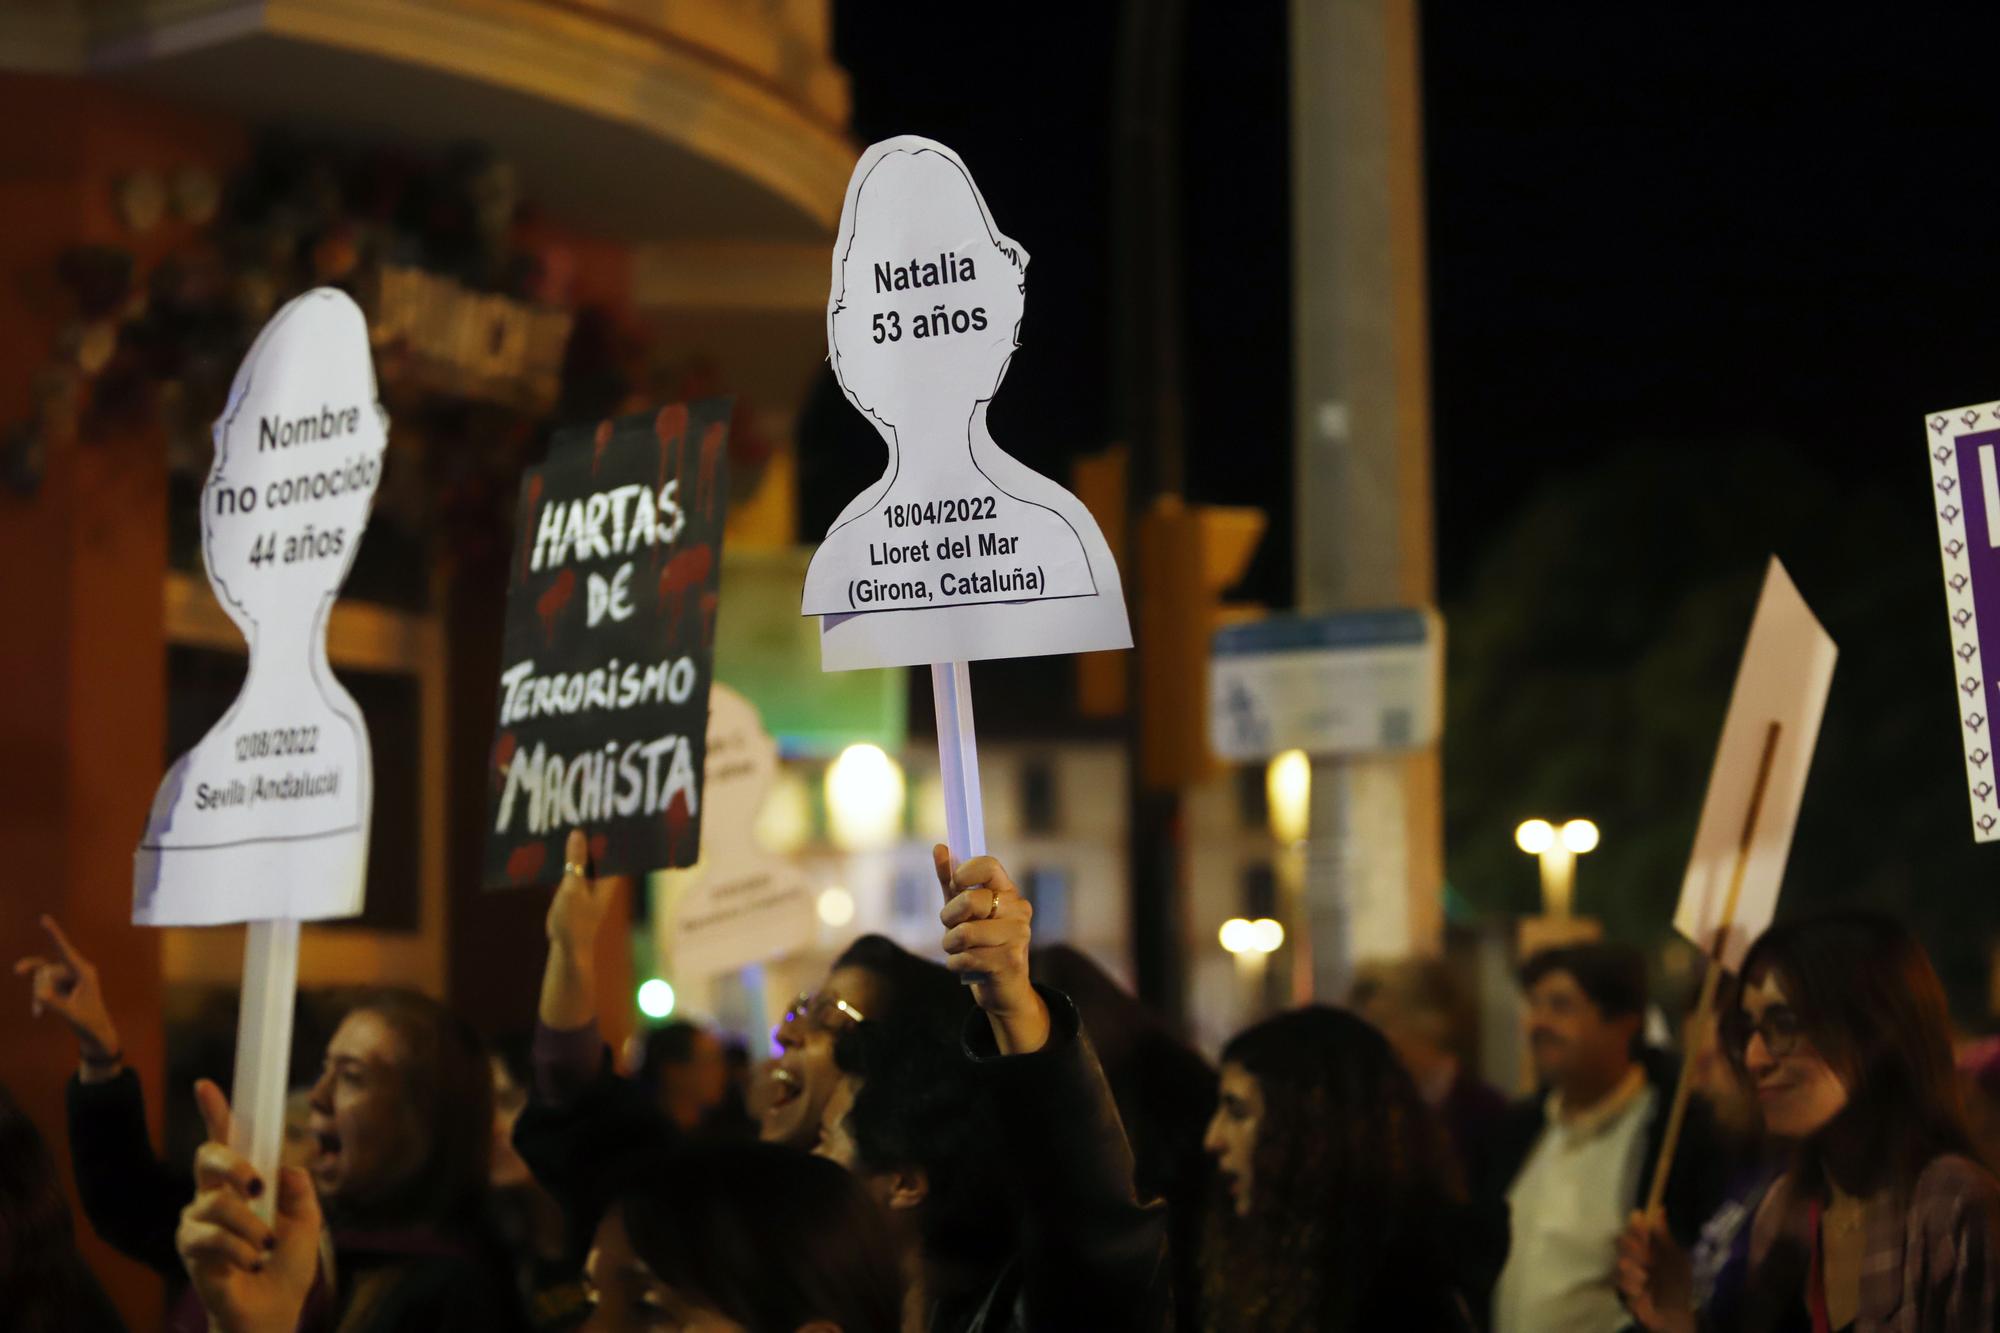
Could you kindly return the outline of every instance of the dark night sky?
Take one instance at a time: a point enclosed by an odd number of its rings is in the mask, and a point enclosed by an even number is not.
[[[1428,6],[1423,34],[1440,580],[1446,600],[1465,585],[1484,543],[1545,480],[1631,440],[1674,440],[1725,482],[1729,447],[1748,436],[1794,440],[1851,485],[1912,485],[1919,464],[1912,426],[1923,410],[2000,393],[1987,291],[2000,264],[1991,218],[2000,180],[1988,62],[2000,58],[2000,9],[1917,22],[1822,7],[1652,16],[1622,7]],[[994,414],[1008,446],[1051,472],[1111,435],[1111,115],[1116,6],[1032,6],[995,25],[984,12],[913,20],[894,6],[838,5],[837,53],[853,79],[857,139],[914,131],[949,141],[971,164],[1000,220],[1034,254],[1025,341]],[[1285,6],[1258,2],[1190,5],[1182,123],[1192,498],[1284,508],[1290,412]],[[1277,531],[1248,590],[1275,602],[1289,595],[1287,535]],[[831,484],[809,498],[808,531],[848,494]],[[812,427],[853,437],[834,400],[819,404]],[[874,464],[865,441],[837,453],[861,476]]]
[[[1728,486],[1731,445],[1749,435],[1797,445],[1845,485],[1906,490],[1913,523],[1926,523],[1918,420],[1925,411],[2000,395],[1992,294],[2000,257],[1992,221],[2000,177],[1993,153],[2000,116],[1979,67],[2000,49],[2000,10],[1922,26],[1905,15],[1840,18],[1837,6],[1648,16],[1624,6],[1572,10],[1460,4],[1433,6],[1426,28],[1427,129],[1440,561],[1446,595],[1463,585],[1491,533],[1545,480],[1635,438],[1670,441]]]
[[[1933,15],[1834,5],[1647,11],[1628,6],[1500,6],[1453,1],[1424,7],[1423,56],[1438,582],[1449,630],[1446,843],[1453,887],[1479,910],[1527,908],[1535,890],[1508,833],[1525,814],[1587,810],[1608,820],[1578,905],[1638,939],[1664,930],[1765,555],[1778,552],[1842,649],[1784,893],[1793,908],[1850,901],[1891,908],[1918,928],[1962,1003],[1977,1002],[2000,921],[1991,855],[1971,842],[1921,426],[1924,412],[2000,397],[2000,108],[1988,69],[2000,56],[2000,5]],[[1022,348],[992,414],[998,440],[1050,474],[1113,437],[1112,85],[1117,5],[1045,6],[912,20],[888,6],[837,5],[837,54],[853,78],[857,138],[923,132],[960,149],[1002,225],[1034,254]],[[1278,607],[1289,602],[1290,282],[1285,4],[1189,3],[1181,130],[1190,499],[1265,505],[1276,521],[1241,595]],[[828,381],[803,427],[809,533],[879,469],[879,446]],[[1075,733],[1061,658],[980,664],[981,726],[1049,736]],[[928,713],[927,689],[914,687],[913,722]]]

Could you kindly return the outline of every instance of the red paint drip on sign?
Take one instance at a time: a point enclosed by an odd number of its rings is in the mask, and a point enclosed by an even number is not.
[[[684,608],[684,595],[691,589],[698,587],[706,581],[713,566],[712,549],[705,543],[690,548],[673,557],[660,576],[658,587],[658,600],[670,607],[669,639],[677,639]]]
[[[727,422],[715,422],[706,429],[701,443],[697,501],[705,518],[713,519],[715,502],[720,490],[717,475],[726,442]]]
[[[677,792],[662,816],[668,830],[669,858],[671,864],[678,865],[684,863],[680,852],[682,841],[686,837],[692,822],[684,792]]]
[[[518,542],[520,546],[521,566],[519,577],[524,582],[528,576],[532,551],[532,542],[527,535],[535,530],[535,516],[543,488],[543,479],[539,476],[533,476],[527,479],[523,489],[523,510],[520,521]]]
[[[599,423],[595,433],[591,469],[593,476],[598,473],[606,450],[613,436],[613,423],[608,420]]]
[[[547,849],[544,843],[537,842],[517,846],[508,857],[506,871],[509,879],[518,884],[532,882],[538,877],[547,858]]]
[[[543,627],[545,640],[552,643],[555,636],[556,621],[573,596],[576,580],[574,568],[564,568],[548,588],[537,600],[537,612]]]

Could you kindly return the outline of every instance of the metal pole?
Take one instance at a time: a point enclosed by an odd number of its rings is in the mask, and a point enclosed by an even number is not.
[[[1298,607],[1306,611],[1430,603],[1433,593],[1417,8],[1414,0],[1291,0],[1293,170],[1295,526]],[[1435,950],[1441,940],[1441,786],[1435,750],[1413,756],[1314,762],[1307,893],[1317,993],[1323,998],[1343,998],[1357,957]]]
[[[1114,92],[1114,349],[1116,432],[1132,446],[1128,501],[1129,552],[1136,556],[1145,515],[1157,496],[1181,494],[1184,479],[1177,163],[1179,87],[1184,25],[1182,0],[1127,0],[1120,18]],[[1175,1024],[1183,1012],[1184,865],[1180,852],[1181,800],[1178,792],[1151,791],[1142,780],[1144,735],[1141,700],[1144,639],[1128,657],[1128,853],[1131,939],[1139,997]],[[1128,558],[1124,572],[1129,604],[1138,607],[1146,573],[1142,559]]]

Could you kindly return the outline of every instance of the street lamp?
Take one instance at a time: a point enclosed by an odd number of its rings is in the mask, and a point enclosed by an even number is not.
[[[1285,933],[1282,924],[1273,918],[1248,919],[1239,917],[1224,921],[1218,933],[1220,942],[1225,950],[1240,957],[1252,955],[1267,955],[1276,951],[1284,943]]]
[[[1591,820],[1572,819],[1557,827],[1547,820],[1536,818],[1522,822],[1515,831],[1515,842],[1522,851],[1539,859],[1545,916],[1566,921],[1571,915],[1576,857],[1593,851],[1600,843],[1600,830]]]

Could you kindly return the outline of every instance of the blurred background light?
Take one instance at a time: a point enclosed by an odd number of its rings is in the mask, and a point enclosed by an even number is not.
[[[808,783],[795,771],[781,767],[756,819],[755,835],[761,845],[781,855],[789,855],[799,850],[810,840],[813,827],[812,797]]]
[[[836,885],[824,889],[818,896],[816,905],[819,921],[830,927],[837,928],[846,926],[853,920],[856,910],[855,899],[846,888]]]
[[[1304,840],[1308,834],[1311,784],[1311,764],[1304,750],[1293,749],[1281,753],[1271,760],[1267,768],[1266,787],[1270,826],[1274,836],[1281,842],[1289,844]]]
[[[850,851],[878,849],[893,843],[902,826],[906,791],[903,769],[883,750],[870,742],[847,746],[826,771],[825,784],[830,836],[837,846]]]
[[[1599,829],[1592,821],[1585,819],[1571,819],[1561,827],[1561,842],[1571,853],[1582,854],[1590,852],[1598,846],[1600,839]]]
[[[647,980],[640,985],[637,992],[637,1004],[642,1014],[651,1019],[660,1020],[669,1017],[673,1012],[676,1001],[675,989],[664,979],[655,977]]]

